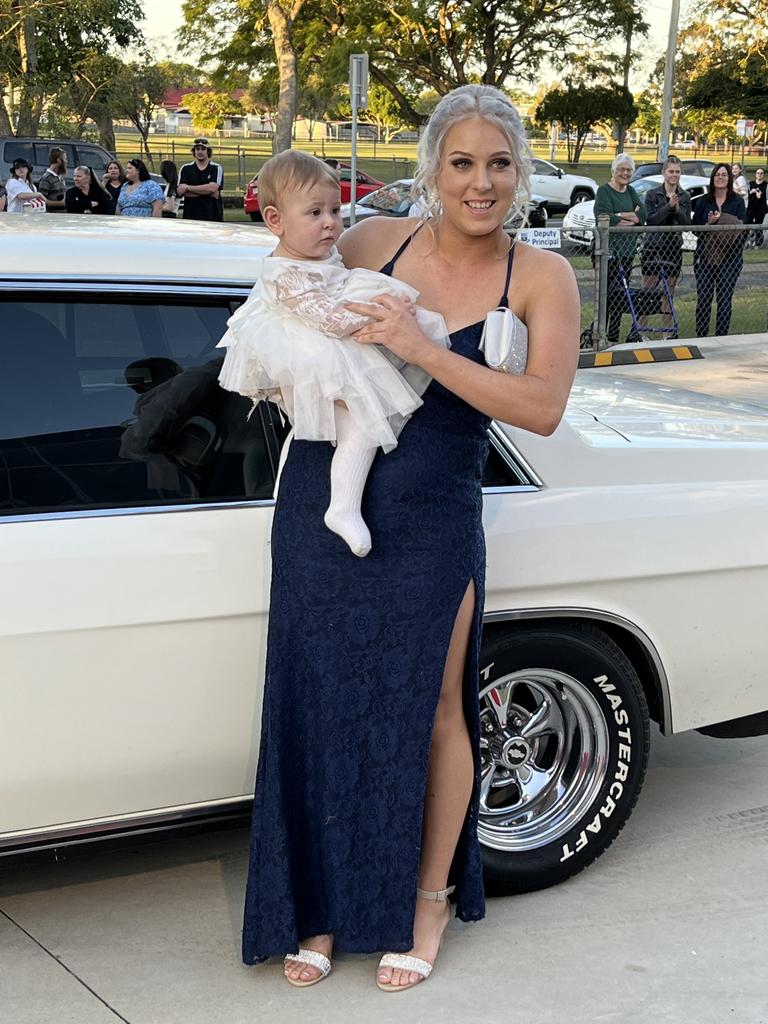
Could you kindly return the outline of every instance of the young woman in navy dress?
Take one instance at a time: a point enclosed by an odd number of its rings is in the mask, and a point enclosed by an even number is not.
[[[321,442],[293,442],[283,470],[272,535],[273,567],[267,665],[242,952],[247,964],[284,954],[286,979],[295,985],[312,985],[329,975],[333,952],[384,952],[375,980],[384,991],[404,991],[430,976],[450,914],[447,897],[455,888],[456,916],[469,922],[485,916],[477,827],[480,775],[478,664],[485,568],[481,484],[490,421],[494,418],[546,436],[556,428],[566,404],[578,357],[579,296],[572,270],[558,254],[511,243],[502,226],[527,185],[530,156],[519,116],[505,94],[489,86],[465,86],[445,96],[435,110],[420,144],[417,184],[427,201],[422,218],[366,220],[343,234],[339,247],[347,266],[381,270],[419,289],[424,306],[442,312],[452,336],[448,351],[423,336],[406,304],[391,296],[349,307],[372,321],[355,335],[361,344],[379,343],[434,378],[393,452],[375,457],[362,509],[373,538],[372,552],[360,560],[323,523],[333,447]],[[501,304],[527,326],[529,345],[526,373],[512,376],[486,367],[479,347],[485,315]]]

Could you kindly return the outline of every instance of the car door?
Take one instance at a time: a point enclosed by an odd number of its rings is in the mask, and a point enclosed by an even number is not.
[[[232,295],[96,286],[53,291],[26,282],[0,294],[4,363],[0,386],[0,556],[3,572],[0,623],[4,741],[0,750],[0,841],[21,832],[95,828],[111,819],[130,820],[242,798],[251,791],[255,775],[264,659],[272,498],[278,449],[271,408],[263,404],[248,418],[249,401],[217,387],[223,351],[215,348],[233,308]]]
[[[553,203],[568,206],[570,202],[570,195],[568,183],[564,181],[557,167],[547,161],[534,157],[531,178],[532,192]]]

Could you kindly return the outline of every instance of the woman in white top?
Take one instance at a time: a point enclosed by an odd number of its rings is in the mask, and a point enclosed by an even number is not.
[[[16,158],[10,168],[11,176],[6,183],[7,203],[7,213],[38,212],[46,212],[45,198],[36,189],[31,179],[32,167],[24,158]]]
[[[749,186],[740,163],[735,163],[732,165],[733,185],[733,191],[744,201],[745,207],[748,201],[748,196]]]

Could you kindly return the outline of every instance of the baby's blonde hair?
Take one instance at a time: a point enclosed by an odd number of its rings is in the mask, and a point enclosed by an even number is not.
[[[288,192],[297,191],[321,183],[327,183],[339,188],[339,177],[331,167],[316,157],[303,151],[290,149],[279,153],[269,159],[263,166],[258,175],[258,186],[259,206],[262,211],[269,206],[280,208],[280,199]]]

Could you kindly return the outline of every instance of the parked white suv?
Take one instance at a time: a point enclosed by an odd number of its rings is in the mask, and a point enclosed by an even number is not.
[[[593,178],[567,173],[548,161],[534,157],[531,179],[532,192],[547,201],[550,212],[558,207],[566,209],[578,203],[594,199],[598,188],[597,182]]]

